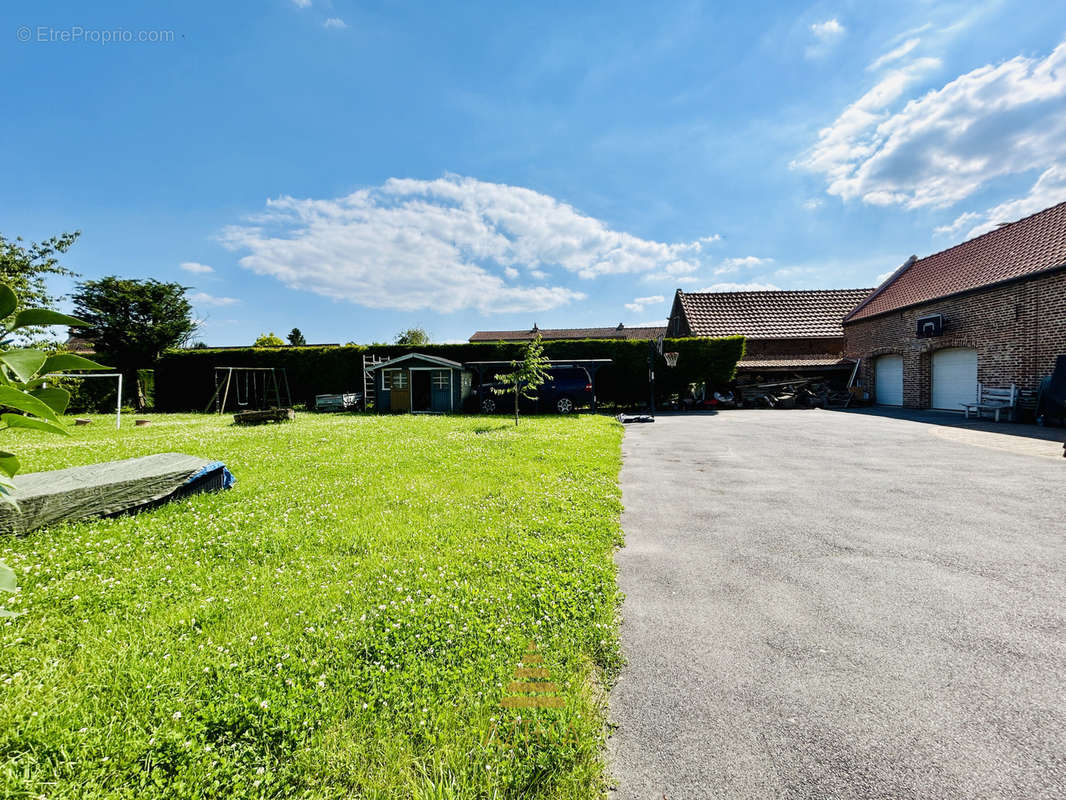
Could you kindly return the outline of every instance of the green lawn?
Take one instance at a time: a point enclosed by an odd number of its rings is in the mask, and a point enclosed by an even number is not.
[[[113,417],[98,417],[72,439],[6,430],[4,447],[18,453],[27,472],[170,451],[224,460],[239,480],[230,492],[193,498],[137,516],[67,525],[0,541],[0,557],[18,573],[21,590],[11,608],[25,613],[0,627],[0,797],[129,797],[588,798],[603,794],[604,688],[620,665],[615,615],[618,601],[612,551],[620,542],[620,425],[604,417],[528,418],[517,429],[504,418],[301,416],[292,424],[238,430],[225,417],[157,416],[147,428],[113,430]],[[512,710],[500,707],[512,674],[532,640],[565,702],[561,709]]]

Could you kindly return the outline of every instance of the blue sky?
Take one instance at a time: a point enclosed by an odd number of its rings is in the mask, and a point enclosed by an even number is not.
[[[261,332],[301,328],[311,342],[382,341],[409,325],[425,326],[437,341],[462,340],[477,329],[648,323],[665,318],[674,289],[761,287],[870,287],[908,257],[940,250],[996,224],[1066,200],[1066,4],[1002,2],[644,3],[430,4],[317,0],[162,4],[9,2],[0,11],[2,89],[0,232],[35,240],[78,227],[84,234],[65,262],[88,278],[110,274],[176,280],[191,286],[204,342],[221,345],[249,343]]]

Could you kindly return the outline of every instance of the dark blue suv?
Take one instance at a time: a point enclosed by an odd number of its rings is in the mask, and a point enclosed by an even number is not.
[[[536,400],[520,397],[519,406],[521,410],[530,413],[557,412],[563,414],[571,413],[578,408],[592,405],[594,398],[592,381],[585,368],[574,366],[553,366],[548,369],[548,379],[538,388]],[[477,390],[479,408],[484,413],[494,413],[513,409],[513,395],[509,392],[503,395],[493,393],[492,388],[502,388],[501,384],[494,382],[480,385]]]

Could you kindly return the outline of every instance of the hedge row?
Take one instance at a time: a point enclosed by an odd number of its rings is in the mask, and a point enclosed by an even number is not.
[[[170,352],[161,359],[155,370],[156,409],[162,411],[203,411],[214,392],[214,367],[285,367],[294,403],[313,405],[315,395],[363,390],[363,355],[391,358],[417,351],[463,363],[475,361],[507,361],[521,357],[522,343],[496,343],[319,347],[252,348],[219,350],[207,349]],[[648,341],[603,340],[546,340],[543,348],[550,359],[610,358],[613,364],[598,371],[596,382],[598,401],[609,405],[628,406],[645,402],[648,394],[647,358],[649,350]],[[665,396],[682,390],[687,384],[706,381],[713,387],[724,386],[733,379],[735,368],[745,349],[743,336],[714,339],[701,338],[669,339],[664,344],[664,351],[680,353],[678,365],[671,370],[659,356],[656,369],[656,392]]]

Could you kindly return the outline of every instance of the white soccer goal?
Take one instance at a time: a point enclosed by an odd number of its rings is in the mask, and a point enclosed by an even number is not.
[[[93,373],[89,374],[73,373],[51,373],[41,376],[45,378],[60,378],[64,379],[77,378],[110,378],[117,379],[116,423],[116,429],[121,428],[121,415],[123,391],[123,378],[121,373]]]

